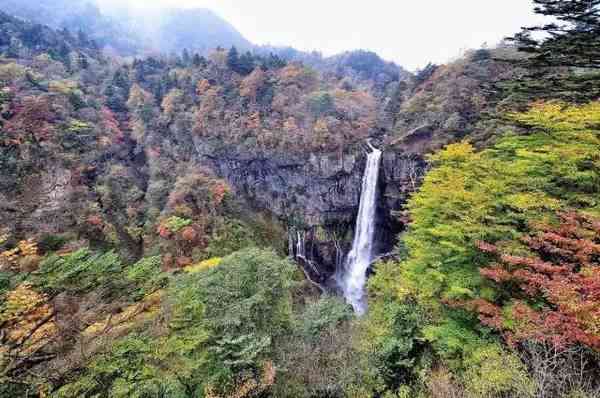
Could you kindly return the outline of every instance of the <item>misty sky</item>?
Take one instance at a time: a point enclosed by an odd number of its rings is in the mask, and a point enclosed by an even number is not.
[[[246,38],[256,44],[289,45],[305,51],[318,50],[329,56],[346,50],[365,49],[375,51],[385,59],[392,60],[411,70],[422,67],[429,61],[443,63],[457,56],[465,49],[479,47],[484,43],[493,45],[506,36],[516,32],[522,27],[540,20],[533,15],[531,0],[368,0],[145,0],[96,0],[103,6],[128,4],[137,8],[160,7],[195,7],[211,9],[234,25]]]

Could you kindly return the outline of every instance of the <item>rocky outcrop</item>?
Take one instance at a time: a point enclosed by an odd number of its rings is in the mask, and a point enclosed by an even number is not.
[[[355,219],[359,204],[362,177],[366,159],[366,151],[360,145],[356,145],[343,152],[302,154],[294,155],[287,153],[260,153],[232,148],[217,149],[198,139],[195,146],[200,162],[230,183],[235,191],[257,210],[267,210],[276,215],[289,230],[291,254],[300,255],[317,266],[306,268],[312,279],[324,283],[329,280],[351,244]],[[377,217],[376,253],[381,254],[390,251],[395,243],[395,237],[404,228],[402,223],[394,213],[403,209],[408,196],[417,186],[425,168],[425,161],[419,156],[388,151],[383,154],[380,176]]]

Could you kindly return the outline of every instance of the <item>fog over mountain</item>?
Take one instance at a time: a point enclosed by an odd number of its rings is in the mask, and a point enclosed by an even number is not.
[[[13,15],[57,28],[66,28],[73,32],[83,31],[102,46],[112,48],[122,55],[139,55],[147,53],[160,53],[180,52],[185,48],[189,50],[204,53],[219,46],[228,48],[234,46],[242,50],[249,50],[253,45],[239,33],[233,26],[210,10],[206,9],[173,9],[114,7],[101,9],[92,2],[75,0],[7,0],[1,8]]]
[[[492,46],[521,27],[534,24],[538,18],[532,13],[531,0],[482,1],[458,0],[450,2],[420,1],[391,2],[387,0],[357,1],[329,0],[282,1],[268,0],[249,1],[229,0],[154,0],[150,2],[142,0],[96,0],[107,10],[127,6],[137,10],[146,11],[150,8],[209,8],[233,25],[250,41],[259,45],[288,46],[307,52],[318,51],[328,56],[358,49],[368,49],[411,70],[424,67],[428,62],[443,63],[459,56],[466,49],[479,47],[485,42]]]
[[[242,35],[235,27],[212,10],[204,8],[189,8],[165,7],[158,2],[151,6],[138,7],[135,2],[116,2],[77,0],[7,0],[2,8],[10,14],[61,29],[65,28],[74,33],[82,31],[100,46],[115,54],[125,57],[140,57],[146,55],[159,55],[180,54],[185,51],[207,55],[217,47],[227,48],[235,47],[241,52],[249,51],[267,56],[272,53],[286,60],[302,62],[320,71],[363,79],[379,79],[382,85],[401,76],[406,76],[407,71],[393,63],[385,61],[373,52],[365,50],[346,51],[336,55],[327,57],[318,51],[306,52],[287,46],[257,45]]]

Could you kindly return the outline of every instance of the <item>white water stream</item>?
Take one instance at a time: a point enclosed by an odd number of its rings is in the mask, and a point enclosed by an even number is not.
[[[377,200],[377,185],[382,152],[368,144],[373,152],[368,154],[366,167],[363,177],[359,211],[356,223],[354,238],[352,248],[346,260],[344,268],[338,278],[338,282],[342,289],[347,302],[352,305],[357,314],[364,314],[367,309],[365,290],[368,269],[373,259],[373,245],[375,229],[375,215]]]

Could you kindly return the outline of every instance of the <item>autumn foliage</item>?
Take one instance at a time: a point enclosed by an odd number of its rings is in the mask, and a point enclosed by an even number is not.
[[[560,225],[543,227],[537,235],[525,237],[523,241],[532,252],[531,256],[518,256],[505,253],[496,245],[479,242],[478,248],[499,260],[489,267],[480,269],[481,275],[512,296],[514,300],[504,303],[493,303],[482,299],[472,303],[478,309],[482,323],[502,332],[508,341],[512,344],[531,339],[561,347],[579,343],[600,350],[600,220],[572,212],[560,215]]]

